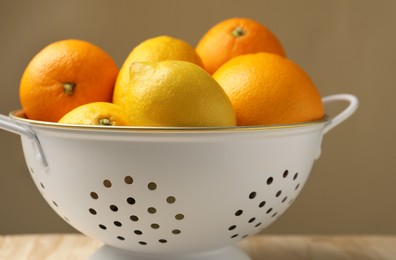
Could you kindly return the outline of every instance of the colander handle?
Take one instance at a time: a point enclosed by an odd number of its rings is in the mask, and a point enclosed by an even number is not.
[[[48,164],[41,145],[39,140],[36,135],[32,130],[27,127],[20,125],[10,118],[10,117],[0,114],[0,129],[1,129],[29,138],[35,145],[38,150],[37,159],[42,165],[44,169],[48,168]]]
[[[351,116],[356,110],[358,108],[359,102],[357,97],[353,95],[349,94],[338,94],[334,95],[328,96],[322,98],[322,100],[325,105],[331,103],[342,101],[346,101],[350,104],[340,113],[333,118],[330,119],[327,124],[324,128],[323,133],[325,134],[333,128]]]

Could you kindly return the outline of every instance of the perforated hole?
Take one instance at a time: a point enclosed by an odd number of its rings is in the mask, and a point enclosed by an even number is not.
[[[154,224],[151,224],[151,228],[155,229],[159,229],[160,227],[160,225],[156,223],[152,223]]]
[[[111,188],[112,186],[112,184],[110,180],[107,179],[103,181],[103,185],[107,188]]]
[[[118,211],[118,207],[115,205],[110,205],[110,210],[114,212],[117,212]]]
[[[177,214],[176,216],[175,214],[175,219],[179,220],[183,220],[184,219],[184,215],[182,214]]]
[[[156,208],[152,207],[150,207],[146,210],[151,214],[155,214],[157,212]]]
[[[118,221],[114,221],[114,225],[118,227],[121,227],[122,225],[122,223]]]
[[[131,215],[130,218],[132,221],[136,222],[140,219],[135,215]]]
[[[101,224],[99,224],[99,228],[103,229],[104,230],[108,229],[107,228],[105,225]]]
[[[151,190],[156,190],[157,188],[157,184],[153,182],[150,182],[148,185],[148,189]]]
[[[91,192],[90,195],[92,199],[96,199],[95,200],[99,198],[98,194],[95,192]]]
[[[243,210],[239,209],[241,210],[237,210],[235,213],[235,216],[241,216],[243,214]]]
[[[124,179],[125,183],[128,184],[132,184],[133,182],[133,178],[130,176],[126,176]]]
[[[254,199],[257,195],[257,193],[253,191],[253,193],[252,191],[249,195],[249,199]]]
[[[273,182],[273,177],[269,177],[266,182],[268,185],[272,184]]]
[[[136,202],[134,198],[132,197],[128,197],[127,199],[127,203],[131,205],[134,205]]]
[[[97,213],[95,209],[91,208],[90,207],[89,211],[92,215],[96,215]]]
[[[167,203],[171,204],[175,203],[176,199],[174,198],[176,197],[171,196],[167,197],[166,202],[167,200]]]
[[[180,234],[181,232],[182,231],[178,229],[174,229],[173,231],[172,229],[172,233],[176,235]]]

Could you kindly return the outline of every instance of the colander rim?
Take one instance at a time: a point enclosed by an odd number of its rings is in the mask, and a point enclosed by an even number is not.
[[[87,130],[107,130],[120,131],[159,132],[205,132],[228,131],[256,131],[284,129],[307,127],[310,126],[324,124],[329,121],[329,116],[325,114],[323,118],[317,120],[305,122],[288,124],[259,125],[243,126],[225,126],[203,127],[168,127],[146,126],[110,126],[88,125],[67,124],[63,124],[55,122],[42,121],[38,120],[28,119],[22,109],[18,109],[10,112],[9,117],[17,121],[30,124],[31,125],[52,128],[64,129]]]

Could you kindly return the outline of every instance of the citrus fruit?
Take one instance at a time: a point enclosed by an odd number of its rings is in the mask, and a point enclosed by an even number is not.
[[[86,41],[71,39],[51,43],[35,55],[26,68],[22,76],[20,83],[20,101],[23,109],[28,118],[38,120],[56,122],[65,114],[74,108],[84,104],[99,101],[111,102],[113,90],[118,71],[117,65],[111,57],[104,51],[98,47]]]
[[[123,95],[126,97],[115,103],[123,108],[129,116],[129,120],[132,125],[145,126],[190,127],[231,126],[235,126],[236,122],[235,114],[230,101],[227,95],[218,83],[203,69],[197,65],[185,61],[170,60],[159,62],[135,62],[130,65],[130,81],[127,89],[123,89]]]
[[[179,60],[191,62],[196,64],[202,67],[202,63],[200,58],[193,47],[189,43],[177,38],[164,35],[145,40],[135,47],[132,50],[124,62],[121,68],[117,78],[113,99],[116,101],[124,98],[122,94],[125,91],[124,88],[128,88],[129,76],[129,69],[132,62],[155,62],[167,60]]]
[[[128,121],[127,116],[123,110],[118,106],[114,104],[107,102],[94,102],[85,104],[73,109],[62,117],[59,121],[59,123],[66,124],[75,124],[92,125],[115,126],[126,126],[129,124]]]
[[[274,54],[266,53],[256,53],[243,55],[233,58],[218,69],[213,76],[224,89],[228,95],[232,103],[237,116],[237,125],[258,125],[281,124],[288,124],[304,122],[320,119],[324,116],[322,101],[318,90],[309,76],[303,69],[289,59]]]
[[[268,52],[280,55],[285,56],[284,49],[277,37],[265,26],[254,20],[246,18],[229,18],[231,19],[224,20],[210,28],[202,37],[196,46],[196,50],[202,60],[205,69],[211,74],[212,74],[223,64],[232,58],[240,55],[261,52]]]

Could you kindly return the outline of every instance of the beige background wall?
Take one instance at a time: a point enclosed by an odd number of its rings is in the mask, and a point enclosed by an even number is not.
[[[194,1],[178,0],[156,1],[150,0],[138,1],[124,0],[108,1],[102,0],[42,1],[16,1],[0,1],[0,113],[5,114],[19,107],[18,90],[20,77],[29,60],[43,47],[53,41],[68,38],[80,38],[98,45],[111,54],[120,66],[133,46],[146,38],[164,34],[181,38],[195,45],[203,33],[215,23],[226,18],[237,16],[254,18],[272,29],[283,43],[290,58],[302,66],[312,77],[323,96],[345,92],[357,95],[362,103],[358,112],[349,120],[325,136],[322,155],[313,168],[312,174],[300,196],[292,206],[277,222],[267,229],[266,233],[321,233],[328,234],[343,233],[396,234],[396,172],[395,131],[396,126],[394,101],[396,94],[395,77],[396,69],[396,0],[337,1],[313,0],[254,0],[232,1],[204,0]],[[26,168],[18,136],[0,130],[0,234],[42,232],[69,232],[74,230],[53,213],[34,186]]]

